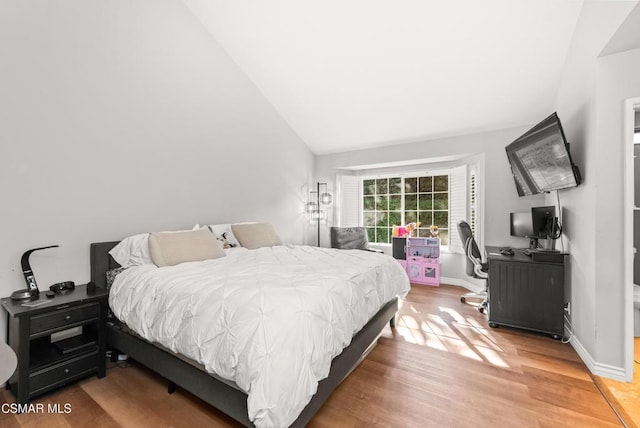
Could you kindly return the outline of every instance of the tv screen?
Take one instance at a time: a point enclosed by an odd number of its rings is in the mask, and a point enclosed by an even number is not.
[[[557,114],[553,113],[506,147],[506,152],[519,196],[526,196],[578,186],[581,180],[577,167],[573,164],[563,130]]]

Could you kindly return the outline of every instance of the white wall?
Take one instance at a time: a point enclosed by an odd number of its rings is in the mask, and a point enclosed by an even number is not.
[[[544,196],[518,197],[505,152],[505,146],[525,132],[529,127],[516,127],[502,130],[378,148],[318,156],[316,163],[316,176],[318,180],[335,184],[337,168],[361,165],[367,165],[416,159],[436,158],[457,155],[484,154],[485,163],[484,192],[484,236],[486,245],[522,247],[527,246],[528,242],[521,238],[510,237],[510,225],[509,213],[527,211],[533,206],[538,206],[544,204]],[[452,254],[442,257],[441,276],[468,280],[464,271],[464,257]],[[328,235],[325,230],[323,241],[328,243]]]
[[[597,76],[596,134],[598,159],[597,180],[598,185],[595,211],[596,225],[596,304],[595,308],[596,330],[596,348],[595,353],[598,362],[618,367],[624,364],[624,341],[631,339],[625,336],[624,324],[625,306],[631,306],[631,302],[625,302],[624,259],[624,194],[624,103],[626,99],[640,97],[640,48],[628,51],[604,57],[598,61]]]
[[[312,177],[314,156],[183,4],[179,0],[101,1],[78,0],[52,3],[24,0],[0,1],[0,215],[2,227],[0,253],[0,296],[25,286],[19,266],[20,256],[28,248],[58,243],[61,247],[31,255],[32,265],[41,289],[60,280],[89,281],[89,243],[116,240],[133,233],[167,229],[190,228],[193,224],[255,220],[272,222],[285,241],[301,243],[307,226],[302,212],[305,189]],[[5,339],[5,318],[0,316],[0,341]]]
[[[608,66],[610,59],[598,60],[598,55],[633,7],[634,2],[604,2],[586,1],[583,7],[554,106],[562,121],[565,132],[571,144],[571,152],[575,162],[581,167],[584,181],[578,188],[561,191],[560,196],[563,207],[565,248],[571,253],[571,286],[569,298],[571,302],[571,321],[575,335],[574,344],[592,370],[603,365],[622,368],[624,344],[622,324],[623,308],[620,296],[624,286],[622,280],[622,240],[620,236],[622,224],[623,167],[622,150],[622,92],[631,95],[634,78],[613,83],[614,75],[623,71],[612,64]],[[638,68],[628,70],[638,75]],[[555,194],[548,201],[555,202]],[[610,108],[616,112],[604,111]]]

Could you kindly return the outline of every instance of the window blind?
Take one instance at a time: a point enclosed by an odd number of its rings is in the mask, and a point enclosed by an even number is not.
[[[462,220],[468,221],[467,204],[467,166],[463,166],[452,168],[450,172],[450,204],[449,208],[450,212],[449,221],[449,245],[450,251],[458,253],[464,254],[463,246],[457,228],[458,222]]]
[[[358,176],[338,175],[337,180],[338,184],[337,188],[339,189],[337,213],[338,213],[337,225],[343,227],[356,227],[361,225],[361,210],[360,203],[362,191],[361,189],[362,183],[362,178]]]

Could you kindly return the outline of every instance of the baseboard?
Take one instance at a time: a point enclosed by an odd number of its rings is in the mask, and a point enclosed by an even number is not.
[[[580,342],[575,335],[569,340],[572,346],[592,374],[603,377],[619,381],[626,382],[625,370],[621,367],[613,366],[596,362],[591,355]]]
[[[481,292],[485,290],[485,287],[480,285],[474,284],[468,281],[462,279],[456,278],[444,277],[440,277],[440,283],[451,285],[460,286],[470,291],[475,292]]]
[[[627,382],[624,368],[609,365],[598,363],[596,363],[596,368],[593,374],[603,377],[623,382]]]

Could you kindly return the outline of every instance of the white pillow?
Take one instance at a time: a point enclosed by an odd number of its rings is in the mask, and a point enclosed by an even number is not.
[[[222,238],[227,240],[232,247],[237,247],[241,245],[233,233],[231,229],[231,224],[218,224],[216,225],[209,225],[211,230],[217,237]]]
[[[149,250],[148,241],[149,234],[147,233],[130,236],[124,239],[112,249],[108,253],[123,267],[127,267],[136,266],[153,263]]]

